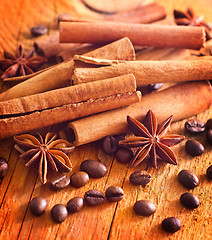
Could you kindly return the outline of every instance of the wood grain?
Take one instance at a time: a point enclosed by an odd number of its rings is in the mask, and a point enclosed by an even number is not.
[[[0,141],[0,156],[7,158],[9,169],[5,177],[0,183],[0,239],[80,239],[159,239],[176,239],[189,239],[194,240],[205,239],[211,239],[212,208],[211,191],[212,183],[207,180],[205,173],[208,166],[212,164],[212,149],[206,142],[204,133],[200,136],[194,137],[187,135],[185,139],[196,138],[202,142],[206,147],[204,154],[198,157],[191,157],[185,153],[184,145],[185,141],[173,148],[179,160],[179,165],[175,166],[161,163],[157,169],[149,169],[153,180],[145,188],[132,185],[129,181],[129,176],[133,171],[145,169],[145,163],[133,169],[127,165],[120,164],[111,156],[111,164],[107,166],[108,174],[102,179],[91,179],[87,185],[79,189],[71,187],[59,192],[53,192],[48,185],[41,185],[37,176],[36,169],[32,168],[27,169],[17,153],[13,148],[14,143],[12,138]],[[92,19],[98,18],[100,14],[88,9],[80,0],[47,0],[43,1],[35,0],[18,0],[12,1],[2,0],[0,11],[0,57],[2,58],[4,49],[13,53],[19,42],[23,44],[27,51],[32,47],[34,39],[30,34],[30,28],[37,24],[43,24],[47,26],[50,33],[57,29],[57,13],[68,13],[76,17]],[[91,207],[85,206],[80,213],[69,215],[63,224],[56,224],[51,220],[50,211],[53,206],[58,203],[66,204],[69,199],[75,196],[83,196],[88,189],[97,189],[103,192],[111,185],[123,186],[125,194],[124,199],[118,203],[110,203],[106,201],[101,206]],[[201,202],[200,207],[192,211],[183,208],[179,201],[180,195],[186,191],[177,181],[177,173],[183,169],[188,169],[194,172],[200,179],[200,185],[193,190],[188,191],[197,195]],[[180,9],[184,10],[191,5],[198,15],[204,14],[207,21],[212,21],[211,8],[212,10],[212,0],[178,0],[158,0],[158,3],[165,6],[170,17],[174,9]],[[73,172],[78,171],[80,163],[88,158],[97,160],[98,147],[97,142],[79,147],[71,155],[73,166]],[[140,217],[133,212],[133,206],[137,199],[148,199],[155,203],[157,209],[154,215],[147,218]],[[28,209],[30,200],[36,196],[41,196],[46,198],[48,202],[46,213],[40,217],[34,217]],[[161,228],[161,222],[164,218],[171,216],[179,217],[182,223],[182,229],[174,234],[165,233]],[[172,124],[170,133],[184,134],[185,120]],[[201,119],[205,122],[212,117],[212,106],[209,110],[194,117]],[[51,130],[57,130],[55,126],[38,131],[42,133]],[[157,58],[157,51],[150,59]],[[172,49],[171,57],[173,60],[175,55]],[[168,60],[169,54],[166,50],[165,54]],[[9,88],[6,83],[2,89]],[[2,87],[2,81],[0,81],[0,90]]]

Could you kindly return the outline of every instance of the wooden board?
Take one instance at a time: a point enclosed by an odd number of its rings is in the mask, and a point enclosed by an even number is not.
[[[146,188],[133,186],[129,181],[130,174],[137,170],[146,169],[144,164],[134,168],[119,163],[111,157],[111,163],[107,167],[108,173],[103,179],[91,179],[87,185],[79,189],[70,187],[59,192],[51,191],[48,185],[40,185],[36,170],[32,168],[28,169],[24,166],[24,162],[18,157],[18,153],[13,148],[13,142],[12,138],[0,141],[0,155],[8,160],[9,168],[7,174],[0,183],[0,239],[93,239],[195,239],[211,239],[212,208],[211,191],[212,183],[208,181],[205,174],[208,166],[212,164],[212,147],[206,144],[205,135],[197,137],[207,148],[201,157],[191,157],[184,152],[185,141],[173,148],[179,160],[179,166],[160,164],[158,169],[149,169],[153,179]],[[86,8],[82,2],[77,0],[68,1],[64,0],[57,1],[23,0],[8,1],[2,0],[0,11],[0,54],[2,58],[3,49],[11,52],[15,50],[18,43],[24,43],[25,49],[30,49],[34,40],[30,34],[30,28],[36,24],[43,24],[49,27],[49,33],[57,27],[56,18],[59,13],[68,13],[77,17],[83,16],[90,18],[96,18],[98,14]],[[125,194],[124,199],[118,203],[110,203],[106,201],[101,205],[93,207],[86,206],[78,213],[71,215],[61,224],[54,223],[51,218],[50,211],[55,204],[61,203],[65,204],[74,196],[83,196],[88,189],[95,189],[105,192],[106,188],[112,185],[117,185],[123,187]],[[187,190],[177,182],[177,173],[183,169],[188,169],[194,172],[200,179],[200,186],[190,191],[198,196],[201,202],[200,207],[192,211],[183,208],[179,201],[179,196]],[[184,1],[166,0],[157,0],[167,8],[167,12],[171,16],[173,9],[185,9],[190,6],[199,14],[203,13],[207,21],[212,21],[211,11],[212,7],[212,0],[188,0]],[[73,163],[73,172],[78,171],[80,163],[87,158],[97,160],[98,147],[95,142],[78,148],[70,155]],[[136,200],[148,199],[155,203],[157,209],[155,214],[150,217],[140,217],[133,212],[133,206]],[[36,196],[46,197],[48,204],[46,213],[40,217],[33,216],[29,209],[29,201]],[[174,234],[168,234],[161,229],[161,222],[165,217],[176,216],[182,221],[182,229]],[[172,124],[170,133],[184,134],[184,121]],[[212,117],[212,107],[205,112],[195,116],[205,122]],[[40,130],[44,132],[55,129],[55,126]],[[186,139],[192,138],[186,134]],[[175,57],[171,52],[171,58]]]

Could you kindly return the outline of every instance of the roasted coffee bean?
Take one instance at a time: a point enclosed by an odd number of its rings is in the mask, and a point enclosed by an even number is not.
[[[208,167],[207,171],[207,175],[208,179],[212,180],[212,165]]]
[[[105,198],[103,193],[99,191],[95,190],[90,190],[86,192],[84,196],[84,198],[87,204],[92,205],[96,205],[101,204],[104,200]]]
[[[67,176],[63,176],[55,180],[50,183],[50,187],[54,190],[59,190],[63,189],[69,185],[70,183],[70,178],[65,177]]]
[[[88,183],[89,181],[89,176],[86,172],[80,171],[78,172],[73,174],[70,178],[70,184],[74,187],[78,188],[82,187]]]
[[[131,174],[129,179],[132,184],[136,185],[140,185],[144,186],[148,184],[150,182],[151,178],[150,172],[149,174],[147,171],[136,171]]]
[[[124,193],[123,189],[117,186],[111,186],[107,188],[105,194],[106,197],[108,201],[113,202],[117,202],[123,199],[124,195]]]
[[[212,118],[208,119],[208,120],[205,125],[206,127],[206,129],[212,129]]]
[[[90,159],[83,161],[80,166],[80,170],[85,172],[88,173],[89,177],[94,178],[99,178],[104,177],[107,172],[107,170],[106,166],[98,161],[94,160],[88,160]]]
[[[155,84],[149,84],[147,85],[148,89],[150,92],[155,91],[159,89],[163,86],[163,83],[157,83]]]
[[[149,216],[155,213],[156,209],[155,205],[151,202],[147,200],[139,200],[141,201],[137,201],[134,205],[134,210],[138,215],[145,216]]]
[[[193,189],[199,185],[199,180],[197,176],[192,172],[189,170],[183,170],[179,172],[178,177],[179,182],[185,187],[189,189]]]
[[[1,157],[0,158],[0,179],[4,177],[7,171],[8,167],[8,165],[5,158]]]
[[[68,211],[65,205],[61,204],[58,204],[54,206],[51,210],[51,214],[53,221],[57,223],[61,223],[66,219],[68,215]]]
[[[197,134],[203,132],[204,132],[205,128],[205,126],[204,122],[201,121],[196,119],[190,119],[192,120],[188,120],[185,124],[185,128],[188,133],[193,134]]]
[[[29,207],[32,213],[38,216],[42,215],[45,211],[47,204],[47,200],[44,198],[40,197],[36,197],[32,199],[30,203]]]
[[[178,218],[174,217],[170,217],[165,219],[162,221],[162,227],[165,231],[173,233],[179,230],[180,230],[181,226],[180,220]]]
[[[112,155],[117,151],[118,146],[118,142],[115,136],[107,136],[103,138],[102,141],[102,147],[103,151],[107,154]]]
[[[31,30],[31,34],[36,37],[36,36],[40,36],[47,33],[47,28],[46,27],[42,25],[37,25],[39,26],[32,27]]]
[[[121,147],[119,148],[118,149],[116,153],[116,158],[118,162],[123,163],[127,163],[131,161],[134,155],[131,149]]]
[[[206,135],[207,142],[210,144],[212,144],[212,129],[208,129],[210,130],[207,130]]]
[[[79,197],[75,197],[71,199],[70,199],[68,203],[67,204],[67,208],[70,213],[75,213],[81,210],[83,206],[84,202],[83,198]]]
[[[180,200],[181,204],[188,208],[193,209],[198,207],[200,203],[198,198],[193,194],[188,192],[187,192],[183,194],[182,194],[180,198]]]
[[[185,145],[186,152],[190,155],[193,156],[200,156],[204,151],[204,147],[199,141],[195,140],[188,140]]]

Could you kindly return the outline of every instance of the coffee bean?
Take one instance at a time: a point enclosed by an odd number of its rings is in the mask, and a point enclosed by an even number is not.
[[[70,183],[70,178],[65,177],[67,176],[63,176],[55,180],[50,183],[50,187],[54,190],[59,190],[63,189],[69,185]]]
[[[42,25],[37,25],[39,26],[32,27],[31,30],[31,34],[36,37],[37,36],[39,36],[47,33],[47,28],[46,27]]]
[[[78,172],[73,174],[70,178],[70,184],[74,187],[78,188],[82,187],[88,183],[89,181],[89,176],[86,172],[80,171]]]
[[[178,177],[179,182],[185,187],[189,189],[193,189],[199,185],[199,180],[197,176],[192,172],[189,170],[183,170],[179,172]]]
[[[204,151],[204,147],[199,141],[195,140],[188,140],[185,145],[186,152],[192,156],[200,156]]]
[[[136,171],[131,174],[129,179],[132,184],[136,185],[140,185],[144,186],[148,184],[149,183],[151,179],[151,175],[146,171]]]
[[[104,200],[105,198],[103,193],[99,191],[95,190],[90,190],[86,192],[84,196],[84,198],[87,204],[92,205],[96,205],[101,204]]]
[[[192,120],[188,120],[185,124],[185,128],[188,133],[193,134],[197,134],[203,132],[204,132],[205,128],[205,126],[204,122],[201,121],[196,119],[190,119]]]
[[[120,147],[120,149],[119,147],[116,153],[116,158],[118,162],[123,163],[127,163],[131,161],[134,155],[131,149],[127,149],[127,148]]]
[[[8,165],[5,158],[1,157],[0,158],[0,179],[4,177],[7,171],[8,167]]]
[[[170,217],[165,219],[162,221],[162,227],[165,231],[173,233],[179,230],[180,230],[181,226],[180,220],[178,218],[174,217]]]
[[[113,202],[117,202],[123,199],[124,195],[124,193],[123,189],[117,186],[111,186],[107,188],[105,194],[106,197],[108,201]]]
[[[102,148],[106,154],[112,155],[116,152],[118,147],[118,143],[117,139],[113,136],[107,136],[103,138],[102,141]]]
[[[163,86],[163,83],[157,83],[155,84],[149,84],[147,85],[148,89],[150,92],[155,91],[159,89]]]
[[[36,197],[32,199],[30,203],[29,207],[32,213],[38,216],[42,215],[45,211],[47,204],[47,200],[44,198],[40,197]]]
[[[137,201],[134,205],[134,210],[138,215],[145,216],[149,216],[155,213],[156,209],[155,205],[151,202],[147,200],[139,200],[141,201]]]
[[[193,209],[198,207],[200,203],[198,198],[193,194],[188,192],[187,192],[183,194],[182,194],[180,198],[180,200],[181,204],[188,208]]]
[[[80,166],[80,170],[85,172],[88,173],[89,177],[94,178],[99,178],[104,177],[107,172],[107,170],[106,166],[98,161],[94,160],[88,160],[90,159],[83,161]]]
[[[84,202],[83,198],[79,197],[75,197],[71,199],[70,199],[68,203],[67,204],[67,208],[70,213],[75,213],[81,210],[83,206]]]
[[[212,118],[208,119],[208,120],[205,125],[206,127],[206,129],[212,129]]]
[[[210,130],[207,130],[206,135],[207,142],[210,144],[212,144],[212,129],[208,129]]]
[[[207,175],[208,179],[212,180],[212,165],[208,167],[207,171]]]
[[[68,215],[68,211],[65,205],[61,204],[58,204],[54,206],[51,210],[51,214],[53,221],[57,223],[61,223],[66,219]]]

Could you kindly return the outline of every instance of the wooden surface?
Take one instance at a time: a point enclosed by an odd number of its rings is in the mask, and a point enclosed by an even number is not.
[[[205,175],[207,167],[212,164],[212,147],[206,144],[205,135],[197,137],[207,148],[201,157],[191,157],[184,152],[185,141],[173,148],[179,160],[179,166],[160,164],[158,169],[149,169],[152,179],[149,185],[145,187],[133,186],[129,181],[129,177],[132,172],[146,168],[144,164],[134,168],[118,163],[115,159],[111,159],[111,164],[107,167],[108,173],[103,179],[91,179],[87,185],[79,189],[70,187],[59,192],[51,191],[48,185],[40,185],[36,170],[32,168],[28,169],[24,166],[24,162],[18,157],[18,153],[13,148],[13,142],[12,138],[0,141],[0,155],[8,160],[9,168],[7,174],[0,183],[0,239],[87,239],[193,239],[212,239],[211,227],[212,219],[212,210],[211,189],[212,183],[208,181]],[[30,36],[30,28],[36,24],[42,24],[47,25],[50,33],[57,27],[56,20],[58,14],[66,12],[78,17],[97,18],[98,14],[87,9],[80,1],[74,0],[70,1],[64,0],[50,1],[30,0],[18,0],[12,1],[2,0],[0,11],[0,58],[4,49],[11,52],[15,50],[18,43],[22,43],[26,49],[31,49],[34,38]],[[52,221],[49,210],[56,204],[61,203],[65,204],[74,196],[83,196],[88,189],[95,189],[105,192],[106,188],[112,185],[122,186],[125,193],[124,199],[118,203],[110,203],[106,201],[101,205],[93,207],[86,206],[78,213],[70,215],[62,224],[57,224]],[[183,169],[188,169],[196,173],[200,180],[200,186],[190,191],[199,197],[201,204],[198,208],[192,211],[183,208],[179,201],[180,195],[187,191],[177,180],[177,173]],[[165,6],[170,17],[174,8],[184,10],[191,5],[197,13],[205,15],[205,19],[212,22],[212,0],[207,0],[163,0],[157,1]],[[73,172],[78,171],[80,163],[88,158],[97,160],[97,154],[98,148],[96,142],[78,148],[70,155],[74,167]],[[156,213],[149,217],[140,217],[133,212],[133,206],[136,200],[148,199],[156,205]],[[30,199],[36,196],[40,196],[46,198],[48,202],[46,213],[40,217],[33,216],[28,208]],[[168,234],[162,230],[161,223],[163,219],[172,216],[178,217],[182,224],[181,230],[174,234]],[[170,133],[184,134],[184,121],[172,124]],[[212,118],[212,107],[207,111],[200,114],[196,117],[206,122],[208,118]],[[54,126],[41,131],[55,129]],[[186,134],[186,139],[192,138]]]

